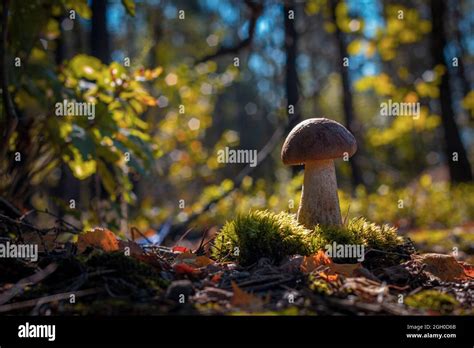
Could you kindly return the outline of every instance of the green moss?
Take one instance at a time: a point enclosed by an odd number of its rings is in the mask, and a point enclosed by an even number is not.
[[[321,243],[320,248],[324,248],[325,245],[334,242],[338,244],[356,244],[363,245],[369,248],[385,250],[393,248],[403,243],[403,239],[397,235],[397,231],[395,228],[388,225],[379,225],[372,223],[361,217],[352,219],[348,222],[347,226],[316,226],[314,232],[316,236],[314,240],[315,243]]]
[[[425,290],[420,292],[413,295],[409,296],[405,299],[405,304],[410,307],[426,310],[430,310],[438,312],[442,314],[448,314],[452,312],[455,308],[459,306],[459,302],[451,295],[434,290]]]
[[[298,254],[303,255],[308,255],[324,249],[326,245],[335,242],[339,244],[359,244],[371,248],[385,250],[394,248],[403,242],[402,238],[397,235],[396,229],[387,225],[379,225],[366,221],[363,217],[350,220],[346,226],[316,226],[312,232],[297,222],[294,215],[283,212],[278,214],[267,211],[254,211],[246,215],[240,215],[235,220],[229,221],[225,224],[216,238],[212,250],[213,258],[220,260],[234,260],[245,266],[251,264],[263,257],[269,258],[275,262],[279,262],[286,256]]]
[[[216,238],[212,250],[213,257],[220,260],[234,260],[243,265],[248,265],[258,261],[261,257],[266,257],[275,262],[281,261],[285,256],[297,254],[307,255],[313,252],[311,240],[311,232],[297,222],[293,215],[284,212],[277,214],[267,211],[253,211],[246,215],[240,215],[234,221],[229,221],[225,224]]]

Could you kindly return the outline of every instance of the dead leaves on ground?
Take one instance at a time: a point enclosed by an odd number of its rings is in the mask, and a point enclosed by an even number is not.
[[[315,271],[320,271],[319,274],[321,277],[329,281],[335,281],[338,279],[338,275],[342,275],[346,277],[353,276],[355,271],[361,267],[361,263],[351,264],[336,264],[327,256],[323,250],[321,250],[317,253],[309,256],[304,257],[300,266],[300,270],[304,273],[307,274],[311,273]]]
[[[173,265],[173,269],[177,274],[182,275],[196,276],[202,273],[200,269],[214,263],[214,261],[209,258],[205,256],[199,256],[195,254],[188,251],[185,251],[177,256]]]
[[[462,262],[458,262],[452,255],[448,255],[432,253],[426,253],[428,254],[415,255],[411,258],[416,262],[424,265],[424,272],[432,278],[438,279],[442,281],[451,282],[459,281],[460,280],[473,279],[474,275],[473,266]]]
[[[246,292],[239,287],[236,282],[232,281],[231,283],[233,291],[233,295],[230,302],[232,306],[237,307],[241,309],[248,310],[254,310],[261,309],[265,301],[254,295]]]

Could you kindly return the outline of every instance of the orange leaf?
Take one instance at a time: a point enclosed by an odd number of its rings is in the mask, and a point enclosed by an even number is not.
[[[237,307],[241,308],[254,309],[262,306],[263,302],[261,299],[255,296],[244,291],[233,281],[231,282],[234,293],[231,301],[231,305]]]
[[[469,277],[474,278],[474,266],[463,262],[464,263],[460,263],[464,270],[465,275]]]
[[[119,244],[117,239],[113,232],[105,228],[96,227],[91,231],[84,234],[80,234],[78,238],[77,245],[78,249],[80,253],[84,252],[88,247],[94,247],[99,248],[107,252],[119,250]]]
[[[173,252],[186,252],[190,251],[190,249],[183,246],[174,246],[172,249]]]
[[[329,276],[333,275],[338,274],[348,277],[353,276],[353,272],[357,269],[361,267],[360,263],[354,264],[339,264],[333,263],[331,259],[327,256],[323,250],[320,250],[318,253],[305,257],[304,258],[300,268],[303,273],[310,273],[317,269],[322,266],[325,266],[330,269],[324,272],[326,276],[327,280],[336,280],[337,277],[329,279]]]
[[[331,275],[324,272],[319,272],[319,276],[325,280],[331,282],[336,281],[338,280],[338,276],[337,274]]]
[[[221,280],[222,276],[222,274],[220,273],[213,275],[211,279],[211,280],[213,283],[217,283]]]
[[[301,271],[304,273],[311,273],[311,272],[319,267],[324,265],[328,265],[332,263],[331,259],[327,256],[323,250],[321,250],[317,253],[309,256],[305,256],[303,259],[302,263],[300,266]]]

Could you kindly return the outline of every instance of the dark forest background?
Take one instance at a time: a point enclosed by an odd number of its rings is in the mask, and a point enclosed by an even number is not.
[[[281,144],[291,128],[304,118],[324,116],[341,122],[357,137],[359,151],[349,162],[337,161],[342,216],[364,216],[375,222],[389,222],[404,230],[440,230],[469,223],[474,219],[474,187],[472,183],[472,164],[474,160],[474,65],[474,1],[310,0],[306,1],[168,0],[138,1],[2,0],[1,76],[2,84],[0,163],[1,211],[18,216],[27,212],[48,211],[86,229],[99,224],[130,238],[130,227],[134,225],[155,241],[163,241],[190,227],[200,231],[214,228],[239,213],[255,208],[297,212],[303,171],[283,166],[280,159]],[[259,150],[259,165],[255,168],[217,162],[217,151],[226,147]],[[95,103],[95,118],[55,116],[55,104],[66,99]],[[420,103],[420,116],[390,117],[381,115],[381,104],[390,100],[397,103]],[[48,224],[53,217],[38,214],[38,223]]]

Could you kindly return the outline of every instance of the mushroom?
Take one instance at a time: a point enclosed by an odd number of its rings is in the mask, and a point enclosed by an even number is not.
[[[353,135],[343,126],[337,122],[326,118],[312,118],[303,121],[293,128],[284,142],[281,153],[282,162],[286,165],[305,164],[304,180],[298,214],[298,222],[311,229],[317,224],[328,225],[342,225],[341,215],[338,198],[334,159],[344,157],[348,158],[356,152],[357,144]]]

